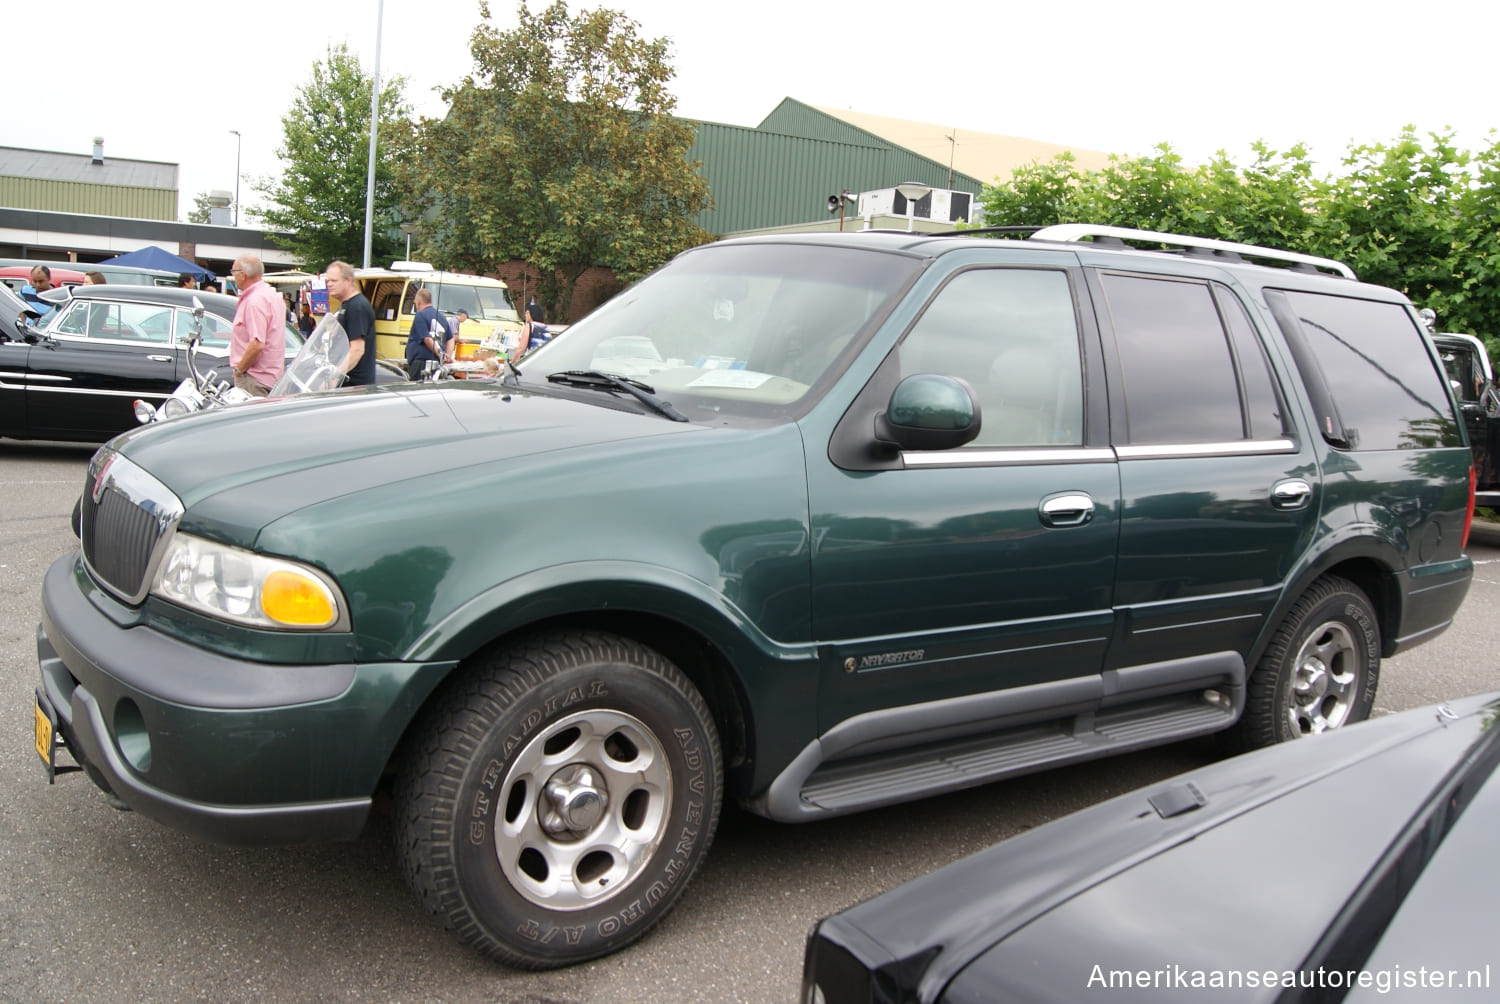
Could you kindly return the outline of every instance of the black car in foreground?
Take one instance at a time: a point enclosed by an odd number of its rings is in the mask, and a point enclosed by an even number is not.
[[[804,1003],[1038,1001],[1042,1002],[1194,1000],[1256,1001],[1493,1000],[1500,989],[1500,945],[1495,921],[1500,882],[1496,853],[1500,822],[1499,693],[1394,715],[1238,757],[1148,787],[1054,821],[820,921],[808,941],[803,982]]]

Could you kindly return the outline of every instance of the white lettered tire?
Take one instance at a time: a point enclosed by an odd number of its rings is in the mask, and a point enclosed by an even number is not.
[[[483,656],[439,696],[417,727],[396,786],[398,856],[416,896],[459,940],[512,967],[545,968],[571,964],[615,951],[640,937],[668,911],[685,889],[707,850],[717,825],[723,780],[717,731],[703,698],[689,680],[665,658],[636,642],[603,633],[573,633],[542,638],[522,648]]]

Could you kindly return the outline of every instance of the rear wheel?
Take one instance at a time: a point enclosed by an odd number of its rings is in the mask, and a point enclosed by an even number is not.
[[[611,635],[574,633],[487,657],[440,700],[420,726],[419,748],[410,753],[397,783],[398,855],[416,895],[460,940],[507,964],[531,969],[565,965],[611,952],[641,937],[676,902],[706,852],[717,823],[723,782],[716,729],[701,697],[684,675],[655,651]]]
[[[1231,750],[1243,751],[1322,732],[1366,719],[1373,705],[1379,676],[1380,656],[1378,621],[1368,597],[1356,585],[1338,576],[1325,576],[1314,583],[1293,605],[1250,678],[1245,711],[1237,725],[1224,736]]]

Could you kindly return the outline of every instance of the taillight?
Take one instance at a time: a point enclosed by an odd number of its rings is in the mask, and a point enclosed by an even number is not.
[[[1468,545],[1474,517],[1475,505],[1476,472],[1472,463],[1468,472],[1468,495],[1466,515],[1463,532],[1461,551],[1466,550]]]

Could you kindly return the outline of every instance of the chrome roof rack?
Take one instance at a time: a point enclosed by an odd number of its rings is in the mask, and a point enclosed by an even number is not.
[[[1352,280],[1358,279],[1350,267],[1340,261],[1287,251],[1213,239],[1119,227],[1073,223],[1044,227],[1030,236],[1029,240],[1072,242],[1087,238],[1110,238],[1154,242],[1174,247],[1203,249],[1240,255],[1244,258],[1285,262],[1337,274]]]

